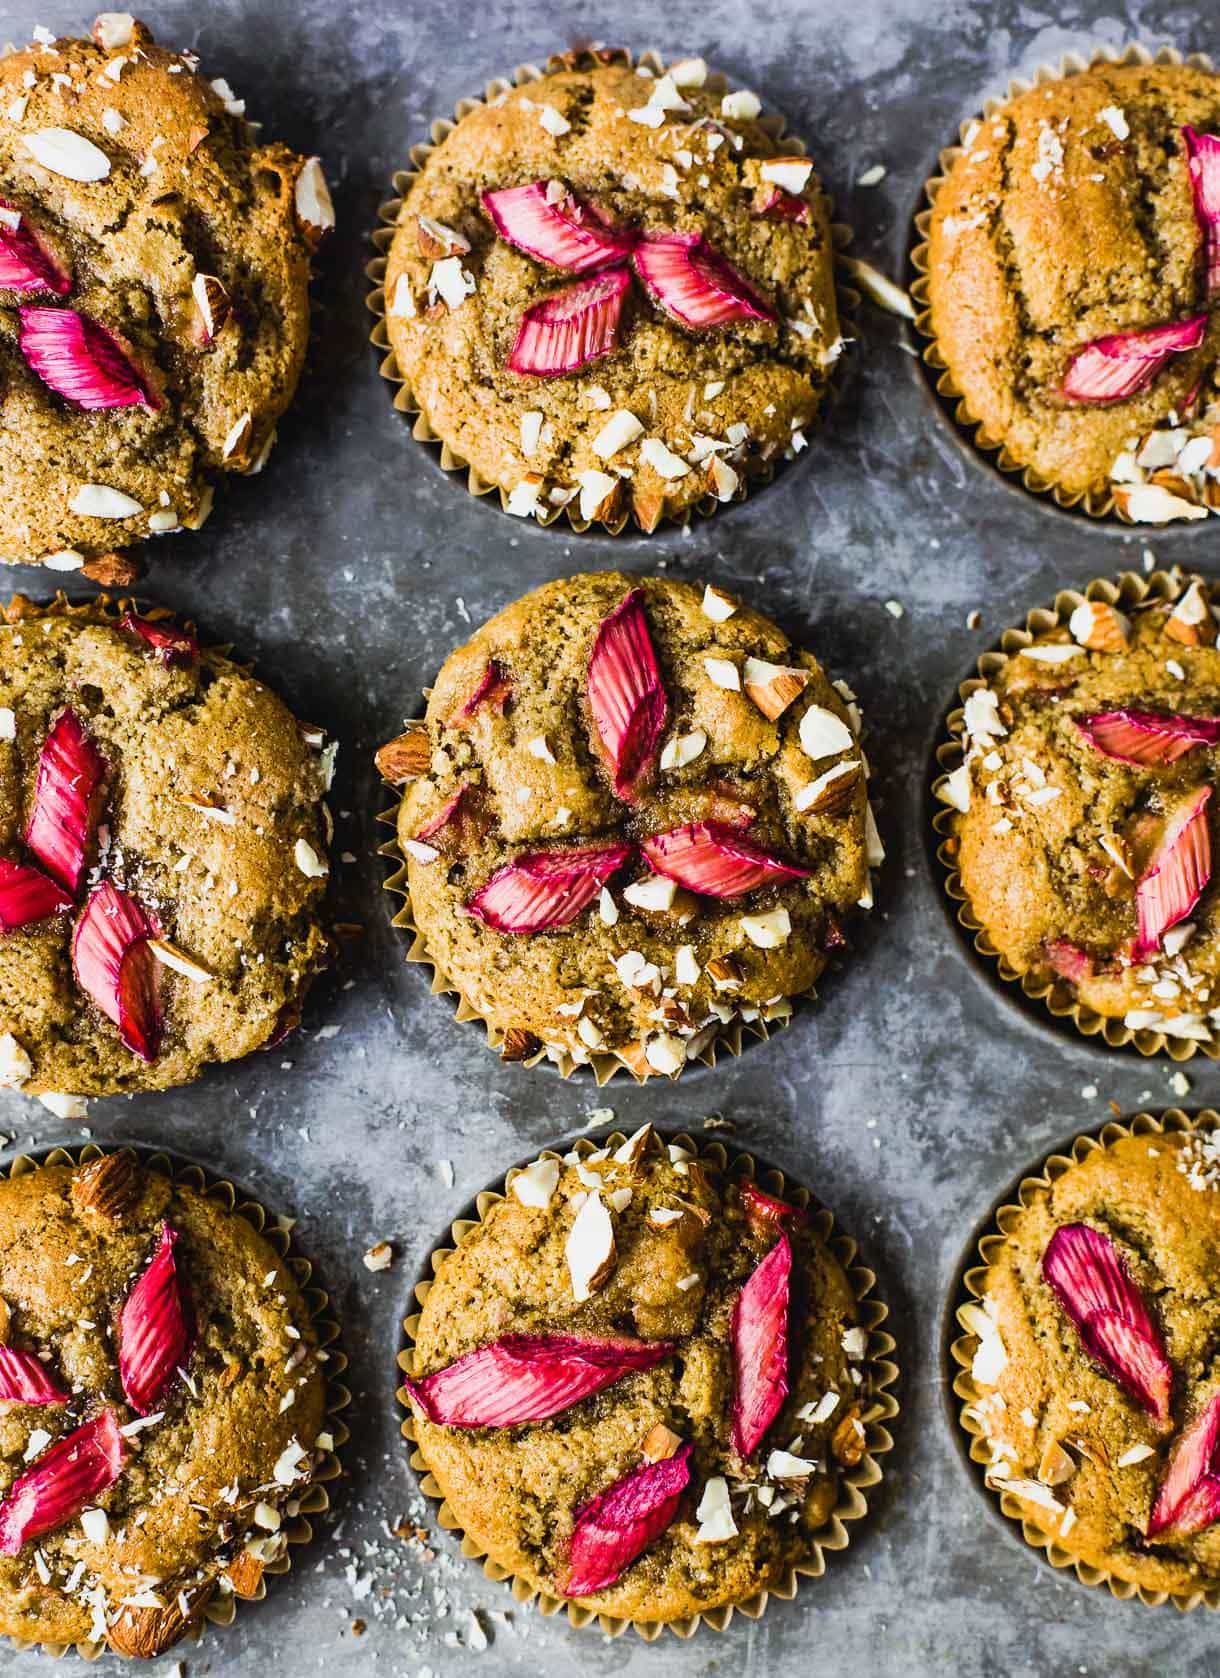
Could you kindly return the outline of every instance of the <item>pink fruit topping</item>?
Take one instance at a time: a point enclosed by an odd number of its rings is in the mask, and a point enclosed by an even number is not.
[[[10,932],[45,919],[72,907],[72,899],[59,885],[34,867],[0,858],[0,932]]]
[[[73,968],[79,986],[117,1027],[124,1046],[148,1062],[155,1059],[160,1047],[163,1024],[157,993],[158,964],[148,946],[149,939],[161,936],[159,925],[132,896],[106,881],[92,893],[78,920],[72,947]]]
[[[1202,314],[1185,321],[1174,322],[1140,331],[1124,332],[1102,337],[1086,345],[1073,356],[1064,381],[1063,395],[1072,400],[1087,402],[1112,402],[1129,397],[1149,384],[1173,354],[1195,349],[1202,342],[1209,316]]]
[[[524,854],[495,872],[467,905],[468,913],[492,929],[504,933],[530,933],[566,926],[589,904],[608,879],[630,856],[631,846],[625,843],[601,846],[561,847]]]
[[[21,1351],[3,1344],[0,1348],[0,1402],[16,1402],[32,1405],[42,1405],[66,1401],[70,1395],[52,1378],[41,1360],[33,1353]]]
[[[468,794],[469,788],[467,783],[463,783],[445,802],[436,816],[419,830],[415,837],[419,841],[432,840],[444,831],[458,815],[460,807]]]
[[[144,640],[166,666],[192,663],[199,655],[199,642],[195,636],[167,622],[156,622],[128,613],[123,620],[123,628]]]
[[[810,208],[807,201],[777,185],[771,183],[754,196],[753,213],[757,216],[803,224],[808,222]]]
[[[1079,982],[1093,975],[1095,970],[1094,958],[1087,950],[1067,939],[1047,940],[1044,946],[1044,955],[1047,963],[1055,973],[1073,982]]]
[[[587,674],[588,701],[616,795],[630,803],[655,768],[655,754],[668,717],[668,704],[646,618],[643,590],[635,589],[600,623],[591,652]]]
[[[51,390],[88,411],[140,405],[155,409],[162,405],[152,388],[109,331],[87,317],[69,309],[40,306],[20,307],[19,347],[28,365]]]
[[[425,1418],[435,1424],[462,1427],[504,1427],[549,1419],[634,1371],[651,1368],[675,1350],[671,1342],[597,1339],[545,1334],[511,1334],[459,1357],[454,1363],[418,1381],[406,1381],[405,1388]]]
[[[1152,1537],[1170,1526],[1184,1535],[1211,1524],[1220,1516],[1220,1476],[1214,1473],[1217,1439],[1220,1434],[1220,1393],[1210,1398],[1192,1422],[1183,1428],[1177,1439],[1147,1527],[1147,1537]]]
[[[1220,718],[1193,718],[1180,714],[1164,714],[1132,709],[1123,709],[1075,718],[1075,726],[1103,754],[1116,760],[1147,765],[1172,764],[1198,745],[1214,746],[1220,743]]]
[[[0,1507],[0,1555],[16,1556],[27,1541],[66,1524],[120,1476],[127,1452],[114,1412],[107,1409],[52,1445],[14,1481]]]
[[[732,1318],[732,1338],[735,1375],[732,1430],[734,1448],[743,1460],[751,1458],[787,1397],[789,1287],[793,1253],[787,1236],[782,1231],[776,1244],[756,1268],[738,1295]]]
[[[26,844],[55,880],[74,896],[79,891],[97,817],[100,793],[107,766],[76,713],[69,708],[61,712],[51,727],[41,750],[33,806],[26,833]]]
[[[682,886],[698,894],[719,898],[737,897],[779,880],[806,877],[813,871],[786,862],[745,837],[737,830],[719,822],[707,821],[687,825],[642,841],[641,851],[655,872],[677,881]]]
[[[1138,936],[1133,950],[1138,961],[1158,950],[1164,933],[1190,915],[1207,885],[1211,875],[1211,847],[1207,808],[1212,789],[1207,786],[1189,795],[1169,821],[1150,866],[1136,883],[1136,905],[1138,917]]]
[[[50,257],[30,228],[27,219],[5,200],[0,199],[0,289],[24,293],[51,291],[62,296],[71,292],[71,280]]]
[[[633,233],[616,231],[555,181],[539,180],[524,186],[484,192],[481,200],[499,236],[542,263],[574,273],[587,273],[627,259],[637,240]]]
[[[589,1596],[607,1588],[671,1525],[689,1480],[690,1444],[683,1444],[670,1459],[643,1463],[577,1510],[569,1551],[569,1570],[562,1592],[565,1597]]]
[[[517,336],[506,365],[510,371],[528,376],[553,377],[575,372],[590,362],[610,354],[616,348],[623,301],[630,282],[629,269],[621,267],[580,280],[527,309],[522,317]]]
[[[1220,287],[1220,138],[1208,133],[1199,133],[1186,125],[1181,131],[1186,151],[1196,214],[1204,242],[1207,294],[1212,297]]]
[[[797,1222],[803,1222],[807,1216],[806,1211],[802,1208],[765,1193],[749,1180],[739,1183],[739,1194],[750,1221],[762,1226],[782,1227],[786,1218]]]
[[[693,330],[709,330],[743,320],[777,321],[775,312],[740,273],[700,234],[674,234],[643,239],[633,254],[632,261],[641,282],[660,307],[678,323]]]
[[[131,1290],[123,1306],[118,1323],[118,1349],[120,1376],[127,1399],[137,1414],[146,1415],[156,1407],[169,1384],[185,1366],[190,1355],[193,1335],[182,1284],[178,1275],[173,1250],[179,1235],[165,1223],[152,1258]]]
[[[488,661],[482,676],[471,695],[460,708],[457,718],[465,719],[475,715],[482,707],[487,706],[499,712],[503,711],[512,690],[511,679],[498,660],[493,659]]]
[[[1059,1227],[1046,1247],[1042,1262],[1043,1275],[1079,1334],[1083,1346],[1139,1405],[1162,1422],[1168,1419],[1172,1371],[1143,1298],[1130,1276],[1121,1254],[1109,1237],[1081,1223]]]

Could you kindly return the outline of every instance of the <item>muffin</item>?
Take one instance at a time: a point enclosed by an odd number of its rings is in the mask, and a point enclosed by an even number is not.
[[[396,363],[429,427],[483,487],[497,486],[508,512],[549,522],[562,507],[580,524],[597,521],[617,530],[631,517],[643,529],[743,495],[748,480],[802,449],[843,346],[836,309],[831,228],[817,178],[797,142],[776,140],[752,91],[727,92],[701,59],[686,59],[662,75],[613,53],[552,59],[547,74],[469,108],[413,176],[398,214],[384,277],[386,332]]]
[[[751,1175],[730,1174],[679,1143],[665,1144],[646,1126],[633,1137],[544,1156],[507,1177],[507,1189],[437,1262],[403,1360],[417,1464],[432,1474],[425,1488],[447,1501],[443,1520],[464,1530],[467,1553],[487,1552],[488,1568],[572,1609],[580,1624],[596,1613],[611,1631],[628,1622],[653,1629],[747,1603],[757,1612],[770,1589],[794,1590],[796,1572],[821,1572],[820,1546],[843,1547],[842,1520],[865,1512],[850,1488],[878,1478],[866,1452],[889,1447],[889,1435],[870,1424],[892,1406],[873,1397],[895,1372],[869,1358],[892,1343],[868,1332],[885,1311],[859,1298],[873,1278],[845,1270],[855,1249],[829,1240],[831,1220],[809,1208],[804,1190],[786,1201],[762,1190]]]
[[[854,698],[770,622],[716,587],[603,572],[552,582],[503,610],[446,660],[428,699],[426,719],[377,755],[387,779],[407,782],[396,823],[413,919],[437,976],[486,1022],[511,1059],[546,1054],[563,1065],[627,1066],[639,1076],[676,1073],[742,1022],[785,1019],[845,940],[842,920],[857,904],[870,904],[869,867],[881,854],[868,807]]]
[[[1199,1045],[1213,1054],[1220,1011],[1220,915],[1212,874],[1213,792],[1220,763],[1220,654],[1207,584],[1161,575],[1162,589],[1061,596],[1057,617],[1042,613],[1040,631],[1004,638],[1005,654],[981,661],[987,679],[964,686],[965,709],[951,720],[961,762],[936,788],[950,807],[944,855],[989,952],[1001,956],[1001,972],[1048,999],[1055,1012],[1080,1011],[1113,1042],[1134,1039],[1142,1049],[1170,1043],[1179,1056]]]
[[[918,294],[928,306],[920,325],[934,340],[932,359],[946,370],[941,389],[962,399],[959,417],[978,428],[983,446],[1002,448],[1002,464],[1026,469],[1026,483],[1101,514],[1113,505],[1133,521],[1202,518],[1220,496],[1207,439],[1220,417],[1220,390],[1215,377],[1220,327],[1212,312],[1220,271],[1220,82],[1210,70],[1177,62],[1098,63],[1003,100],[965,130],[941,180],[933,182]]]
[[[0,321],[0,559],[87,571],[105,584],[131,581],[132,568],[111,554],[150,534],[200,527],[210,511],[213,484],[223,473],[259,471],[273,444],[275,424],[293,395],[306,351],[310,250],[334,218],[317,158],[304,160],[277,143],[260,145],[228,83],[200,75],[196,55],[165,50],[129,14],[103,13],[90,40],[58,39],[39,29],[34,44],[0,58],[0,300],[8,305]]]
[[[295,1024],[304,994],[329,951],[318,917],[326,874],[323,795],[334,760],[319,730],[301,728],[278,698],[228,657],[207,649],[165,614],[109,616],[103,603],[76,608],[35,606],[17,597],[0,627],[0,1084],[22,1089],[66,1116],[82,1110],[76,1098],[162,1088],[191,1080],[210,1062],[230,1060],[277,1040]]]
[[[1068,1158],[1048,1161],[1047,1176],[1023,1182],[1020,1203],[998,1213],[999,1230],[980,1243],[985,1267],[968,1273],[967,1286],[978,1297],[957,1312],[968,1337],[953,1349],[965,1368],[954,1389],[968,1401],[963,1417],[990,1485],[1057,1565],[1074,1563],[1089,1582],[1116,1581],[1155,1601],[1164,1592],[1179,1600],[1220,1589],[1220,1484],[1214,1459],[1220,1422],[1220,1385],[1212,1356],[1220,1320],[1215,1258],[1220,1237],[1220,1155],[1212,1129],[1168,1129],[1107,1127],[1102,1146],[1083,1138]]]
[[[25,1642],[108,1647],[119,1654],[149,1657],[169,1647],[228,1595],[253,1595],[265,1568],[281,1562],[288,1540],[285,1522],[332,1443],[326,1420],[326,1387],[314,1324],[291,1267],[230,1202],[146,1167],[125,1150],[82,1165],[46,1164],[0,1182],[0,1375],[4,1399],[0,1438],[0,1632]]]

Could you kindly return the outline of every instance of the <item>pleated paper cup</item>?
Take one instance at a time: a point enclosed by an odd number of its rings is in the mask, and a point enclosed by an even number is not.
[[[980,1342],[970,1323],[971,1311],[979,1309],[985,1293],[988,1272],[1026,1209],[1072,1166],[1125,1138],[1177,1134],[1211,1134],[1220,1123],[1220,1115],[1208,1108],[1191,1117],[1176,1107],[1156,1115],[1142,1111],[1129,1120],[1108,1122],[1098,1133],[1078,1136],[1071,1144],[1047,1157],[996,1203],[969,1243],[958,1266],[945,1315],[943,1338],[948,1377],[953,1397],[946,1400],[972,1481],[1012,1538],[1021,1540],[1057,1570],[1072,1569],[1083,1584],[1106,1588],[1114,1597],[1156,1607],[1171,1601],[1179,1610],[1220,1607],[1220,1583],[1204,1585],[1184,1593],[1150,1590],[1081,1560],[1052,1533],[1025,1518],[1020,1501],[1009,1492],[988,1485],[985,1471],[992,1457],[976,1407],[985,1396],[972,1375],[973,1358]]]
[[[652,49],[635,56],[630,50],[596,48],[552,54],[542,67],[528,62],[487,83],[481,95],[458,101],[453,118],[434,121],[429,139],[410,148],[410,166],[393,174],[392,196],[378,207],[379,226],[370,235],[377,254],[364,270],[370,285],[365,304],[376,320],[369,339],[382,358],[378,371],[394,388],[393,406],[412,423],[412,434],[419,442],[438,447],[441,469],[456,475],[463,474],[468,493],[479,498],[498,491],[501,508],[507,511],[509,492],[487,480],[434,430],[394,353],[387,331],[384,286],[388,257],[405,197],[432,152],[469,112],[554,73],[614,64],[641,67],[661,76],[666,62]],[[834,219],[834,205],[815,174],[817,201],[829,221],[835,253],[841,340],[848,344],[857,338],[857,329],[848,315],[860,302],[841,261],[853,237],[850,227]],[[691,507],[663,518],[656,527],[642,525],[633,511],[618,512],[603,521],[581,518],[576,497],[565,506],[553,506],[536,516],[535,523],[550,527],[563,516],[571,530],[582,533],[590,529],[617,536],[630,528],[642,530],[690,523]],[[755,489],[770,483],[786,461],[746,461],[732,501],[743,501]],[[788,155],[805,155],[805,141],[787,131],[786,119],[777,114],[762,114],[757,120],[776,144],[782,141]],[[803,429],[808,434],[821,424],[842,393],[845,356],[839,359],[816,413]],[[712,515],[722,504],[710,493],[694,505],[703,518]],[[728,90],[727,78],[710,70],[704,87],[718,94]]]
[[[765,1191],[809,1210],[811,1230],[842,1266],[860,1308],[860,1322],[869,1335],[866,1357],[868,1408],[860,1418],[865,1428],[865,1453],[857,1465],[840,1471],[838,1501],[824,1525],[809,1537],[809,1555],[787,1569],[780,1579],[744,1599],[673,1621],[620,1618],[548,1593],[532,1581],[501,1566],[462,1527],[418,1447],[414,1420],[405,1386],[396,1393],[407,1414],[400,1431],[411,1446],[410,1465],[420,1474],[423,1493],[440,1504],[436,1517],[441,1527],[460,1535],[462,1555],[482,1563],[485,1577],[510,1586],[515,1601],[534,1604],[548,1618],[563,1610],[574,1628],[595,1627],[609,1637],[618,1637],[631,1626],[647,1643],[659,1639],[667,1629],[680,1639],[690,1639],[702,1625],[717,1633],[726,1630],[735,1613],[757,1620],[773,1598],[792,1600],[804,1578],[819,1578],[825,1572],[827,1554],[846,1550],[851,1540],[850,1526],[868,1513],[868,1494],[883,1478],[880,1460],[894,1447],[890,1427],[900,1410],[891,1389],[898,1377],[894,1339],[885,1329],[889,1309],[874,1293],[876,1274],[859,1263],[856,1243],[836,1229],[834,1217],[803,1186],[790,1183],[779,1170],[760,1165],[750,1153],[729,1154],[723,1145],[683,1133],[663,1136],[662,1141],[682,1147],[708,1171],[736,1180],[753,1180]],[[423,1268],[434,1276],[504,1197],[521,1167],[514,1167],[498,1183],[476,1196],[473,1214],[453,1221],[446,1241],[434,1248]],[[415,1338],[421,1313],[415,1312],[403,1321],[405,1344],[397,1364],[408,1378],[415,1377]],[[628,1139],[620,1130],[598,1139],[580,1138],[571,1147],[583,1157],[601,1149],[615,1150]],[[427,1278],[415,1286],[415,1299],[422,1308],[432,1284]],[[561,1161],[567,1147],[534,1156]]]
[[[1164,1054],[1181,1063],[1200,1053],[1211,1059],[1220,1059],[1220,1041],[1200,1042],[1173,1037],[1152,1028],[1132,1029],[1121,1019],[1101,1016],[1078,1001],[1068,982],[1057,976],[1049,981],[1017,970],[999,951],[971,906],[957,866],[956,810],[939,796],[951,773],[963,764],[964,702],[1037,636],[1068,624],[1071,614],[1082,602],[1095,600],[1116,606],[1125,613],[1176,599],[1193,575],[1176,568],[1148,573],[1122,572],[1115,578],[1094,578],[1082,590],[1060,590],[1050,608],[1031,609],[1021,627],[1005,630],[996,646],[978,658],[977,673],[958,686],[959,703],[946,718],[947,736],[936,749],[932,773],[933,827],[939,839],[936,856],[942,870],[942,881],[951,909],[1000,994],[1011,1000],[1014,986],[1031,1002],[1042,1004],[1055,1020],[1069,1022],[1080,1034],[1112,1048],[1132,1047],[1144,1056]],[[1200,578],[1211,599],[1216,597],[1210,583]]]
[[[932,322],[928,278],[930,264],[928,238],[936,200],[955,161],[967,150],[965,135],[980,122],[985,122],[1012,100],[1035,88],[1105,66],[1168,64],[1189,66],[1214,73],[1215,65],[1205,53],[1184,54],[1172,47],[1149,48],[1137,42],[1121,48],[1099,47],[1087,56],[1069,52],[1056,65],[1039,67],[1030,78],[1011,78],[1004,94],[986,99],[980,113],[959,124],[959,141],[939,152],[937,171],[924,183],[923,194],[929,205],[914,217],[915,239],[910,258],[917,275],[909,290],[916,309],[915,327],[928,342],[921,358],[934,375],[934,387],[962,442],[993,462],[1002,473],[1016,477],[1031,494],[1048,496],[1062,509],[1079,511],[1097,520],[1114,516],[1126,524],[1134,523],[1118,509],[1111,489],[1069,492],[1012,457],[1002,438],[992,435],[974,413],[957,385],[938,346]],[[1141,525],[1162,539],[1167,526]]]
[[[289,1501],[281,1531],[288,1543],[282,1556],[236,1568],[243,1551],[229,1565],[235,1574],[221,1573],[217,1588],[190,1622],[181,1642],[199,1640],[204,1622],[221,1628],[233,1623],[239,1601],[261,1601],[266,1595],[265,1575],[285,1575],[292,1566],[291,1548],[310,1543],[315,1533],[310,1518],[324,1514],[330,1505],[326,1486],[342,1473],[337,1453],[350,1436],[340,1414],[350,1403],[350,1394],[340,1379],[348,1362],[338,1343],[340,1331],[327,1293],[311,1285],[312,1265],[294,1250],[289,1234],[278,1218],[232,1183],[195,1164],[145,1147],[99,1146],[91,1142],[79,1148],[56,1147],[18,1155],[5,1167],[0,1167],[0,1178],[23,1176],[49,1166],[81,1166],[114,1152],[134,1152],[143,1167],[216,1202],[251,1225],[290,1269],[300,1289],[313,1326],[319,1349],[327,1358],[326,1413],[334,1446],[325,1453],[298,1495]],[[12,1637],[2,1640],[18,1650],[35,1649],[58,1658],[71,1649],[89,1662],[110,1651],[107,1643],[89,1640],[70,1645],[30,1641]]]

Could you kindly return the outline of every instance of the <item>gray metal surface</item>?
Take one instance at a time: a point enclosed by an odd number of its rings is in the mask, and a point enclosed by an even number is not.
[[[1170,1105],[1171,1064],[1099,1052],[1000,1004],[944,920],[926,850],[926,761],[938,717],[980,649],[1058,587],[1138,562],[1144,539],[1100,529],[1016,493],[962,453],[929,407],[905,326],[870,309],[846,399],[830,428],[772,490],[691,533],[614,541],[534,529],[465,496],[395,416],[366,340],[365,237],[390,176],[431,122],[494,74],[590,35],[708,57],[784,112],[807,140],[863,254],[899,274],[918,188],[957,124],[1012,73],[1127,37],[1207,49],[1216,7],[1070,0],[1060,7],[917,0],[669,0],[622,0],[605,14],[566,0],[457,7],[310,0],[171,0],[148,17],[160,39],[201,52],[208,74],[226,76],[270,132],[326,160],[341,226],[322,258],[311,367],[267,473],[225,493],[205,531],[156,544],[146,592],[237,644],[300,711],[340,736],[336,848],[359,859],[337,869],[336,914],[367,925],[289,1043],[173,1094],[94,1104],[87,1128],[177,1147],[240,1179],[289,1214],[345,1318],[355,1404],[335,1523],[233,1628],[157,1662],[158,1672],[335,1674],[656,1674],[847,1672],[869,1676],[1207,1673],[1220,1666],[1215,1619],[1120,1603],[1061,1576],[996,1532],[959,1463],[941,1414],[937,1322],[942,1296],[972,1223],[1028,1161],[1119,1108]],[[797,1600],[688,1643],[605,1639],[519,1607],[436,1531],[426,1563],[385,1528],[410,1508],[425,1521],[392,1401],[397,1330],[420,1261],[455,1212],[505,1164],[578,1128],[588,1110],[609,1105],[628,1128],[648,1118],[697,1127],[711,1110],[735,1120],[738,1138],[810,1183],[862,1243],[894,1312],[904,1374],[897,1446],[868,1523]],[[675,1087],[591,1086],[500,1064],[428,987],[387,922],[370,751],[397,728],[444,655],[474,625],[526,588],[574,569],[610,566],[710,577],[746,592],[860,691],[888,864],[850,964],[773,1044]],[[10,1096],[0,1100],[0,1127],[20,1145],[77,1137],[80,1130]],[[48,12],[0,8],[0,38],[24,38],[38,21],[70,34],[91,20],[61,3]],[[1216,540],[1210,528],[1151,540],[1158,557],[1208,565]],[[1220,1069],[1193,1061],[1187,1106],[1220,1098]],[[378,1237],[395,1240],[395,1267],[370,1276],[359,1256]],[[49,576],[20,570],[0,581],[44,596]],[[32,1669],[35,1657],[3,1652],[0,1674]],[[889,171],[878,188],[852,184],[877,161]]]

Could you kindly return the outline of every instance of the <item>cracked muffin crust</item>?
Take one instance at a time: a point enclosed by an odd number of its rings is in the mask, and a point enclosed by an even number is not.
[[[126,1150],[80,1166],[46,1165],[0,1183],[0,1364],[5,1400],[0,1430],[0,1632],[16,1638],[53,1644],[93,1643],[137,1657],[159,1654],[195,1625],[216,1593],[253,1594],[264,1567],[285,1552],[283,1521],[332,1442],[325,1426],[324,1356],[292,1269],[246,1219],[222,1202],[144,1166]]]
[[[939,785],[939,794],[953,809],[950,849],[970,906],[992,943],[1016,972],[1054,983],[1053,997],[1123,1023],[1134,1032],[1159,1032],[1180,1043],[1212,1044],[1220,1014],[1220,931],[1211,857],[1215,815],[1212,799],[1220,757],[1220,662],[1216,621],[1206,584],[1196,578],[1127,612],[1100,599],[1085,600],[1062,626],[1034,636],[966,699],[962,728],[963,764]]]
[[[1212,1467],[1220,1394],[1215,1358],[1220,1302],[1215,1283],[1215,1255],[1220,1236],[1220,1160],[1214,1132],[1154,1132],[1120,1137],[1087,1152],[1048,1185],[1039,1185],[1001,1219],[1004,1230],[977,1285],[981,1302],[961,1307],[959,1318],[977,1343],[965,1347],[976,1395],[968,1406],[990,1447],[987,1483],[1019,1500],[1022,1516],[1078,1562],[1151,1591],[1179,1595],[1220,1584],[1220,1509]]]
[[[863,1460],[872,1389],[868,1338],[851,1283],[808,1210],[762,1193],[753,1181],[724,1174],[645,1128],[613,1150],[582,1145],[562,1159],[546,1155],[510,1177],[506,1195],[440,1264],[414,1331],[414,1374],[402,1395],[412,1409],[417,1446],[458,1524],[499,1564],[537,1589],[602,1613],[656,1624],[751,1599],[811,1555],[840,1499],[841,1473]]]
[[[319,165],[277,144],[255,145],[244,107],[224,81],[208,82],[193,54],[169,52],[126,13],[101,15],[91,40],[55,39],[42,30],[33,45],[0,58],[0,525],[0,559],[70,570],[88,564],[100,581],[131,580],[108,574],[102,557],[143,537],[202,524],[210,509],[213,483],[225,472],[260,470],[301,372],[307,339],[310,249],[333,219]]]
[[[842,921],[857,905],[871,905],[869,870],[882,856],[868,805],[853,696],[768,620],[715,588],[607,572],[557,580],[507,607],[446,661],[430,694],[425,721],[377,754],[387,780],[407,783],[397,819],[413,917],[437,971],[503,1036],[509,1057],[623,1063],[639,1076],[676,1073],[737,1022],[788,1017],[791,997],[807,992],[844,940]]]
[[[1202,517],[1219,495],[1209,443],[1220,414],[1215,372],[1220,334],[1214,311],[1220,268],[1216,255],[1220,212],[1220,78],[1194,65],[1154,64],[1103,65],[1034,87],[970,126],[935,198],[927,232],[927,325],[970,418],[1016,462],[1070,496],[1114,501],[1134,521]],[[1194,448],[1182,464],[1178,454],[1193,439]]]
[[[645,531],[711,497],[727,502],[742,492],[751,468],[801,450],[842,348],[834,292],[832,236],[816,175],[758,122],[760,103],[754,93],[712,91],[704,61],[690,58],[661,77],[616,61],[554,71],[466,113],[426,160],[401,207],[384,280],[387,332],[398,364],[432,429],[485,480],[504,491],[509,511],[528,518],[568,506],[583,519],[619,524],[629,512]]]
[[[296,1022],[304,994],[328,953],[318,914],[326,876],[323,797],[335,753],[297,723],[280,700],[229,658],[205,648],[164,614],[111,616],[103,606],[41,608],[16,598],[0,626],[0,1082],[40,1096],[66,1117],[81,1106],[71,1098],[168,1087],[191,1080],[210,1062],[237,1058],[276,1039]]]

